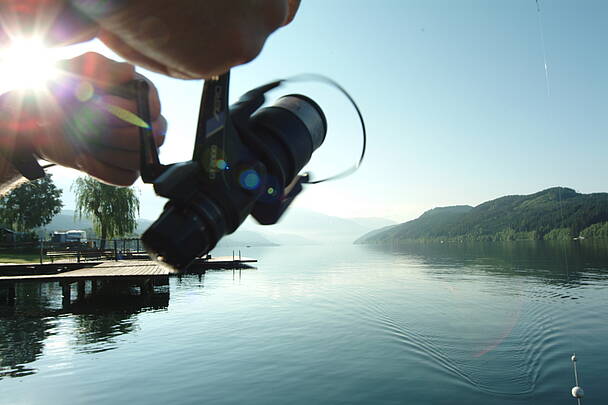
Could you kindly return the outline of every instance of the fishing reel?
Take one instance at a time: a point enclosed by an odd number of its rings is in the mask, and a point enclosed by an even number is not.
[[[160,217],[142,234],[142,241],[152,257],[177,269],[182,269],[214,248],[222,237],[235,231],[250,213],[260,224],[268,225],[276,223],[309,180],[307,175],[298,175],[313,153],[324,141],[327,130],[327,123],[323,111],[314,101],[304,95],[294,94],[281,97],[272,105],[262,108],[266,92],[279,86],[283,81],[275,81],[247,92],[232,106],[228,106],[229,72],[216,78],[205,81],[192,160],[168,165],[161,164],[150,127],[140,127],[141,164],[141,177],[144,182],[153,184],[156,194],[169,199]],[[131,96],[137,98],[138,115],[149,123],[148,84],[144,81],[136,81]]]

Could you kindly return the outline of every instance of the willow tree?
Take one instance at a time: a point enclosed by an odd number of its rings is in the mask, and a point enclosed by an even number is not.
[[[100,249],[105,249],[106,239],[124,236],[134,232],[137,226],[137,218],[139,214],[139,200],[134,187],[121,187],[111,186],[100,182],[90,177],[82,177],[75,180],[72,186],[76,196],[76,214],[79,218],[86,217],[92,219],[94,231],[101,237]]]

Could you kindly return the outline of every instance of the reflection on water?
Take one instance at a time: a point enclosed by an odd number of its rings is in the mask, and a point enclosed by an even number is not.
[[[75,337],[73,343],[76,349],[84,352],[95,353],[113,349],[117,346],[114,337],[133,332],[137,329],[137,314],[147,311],[167,310],[169,300],[169,285],[155,287],[148,295],[136,290],[131,285],[118,281],[107,281],[100,284],[100,288],[95,291],[85,291],[85,295],[66,305],[62,300],[62,290],[58,282],[21,282],[13,286],[5,285],[5,299],[0,302],[0,325],[0,380],[4,377],[22,377],[36,373],[36,369],[28,366],[42,354],[47,339],[57,334],[58,327],[67,314],[72,317],[73,323],[70,333]]]
[[[394,247],[343,246],[251,249],[248,255],[259,259],[258,271],[216,272],[170,279],[170,288],[157,289],[154,297],[143,297],[128,287],[112,298],[89,297],[63,308],[60,287],[54,284],[19,284],[14,305],[2,305],[0,353],[3,377],[29,376],[0,380],[0,403],[61,403],[61,386],[88,403],[162,403],[267,404],[287,401],[292,404],[375,403],[397,404],[410,402],[439,404],[474,403],[547,405],[571,402],[569,391],[573,383],[570,356],[575,351],[579,357],[581,382],[590,403],[603,403],[608,396],[605,383],[608,331],[608,246],[584,243],[425,244]]]
[[[459,268],[469,272],[485,271],[504,275],[540,278],[545,282],[565,283],[577,287],[577,281],[583,273],[586,278],[597,276],[602,277],[606,274],[606,266],[608,262],[608,242],[594,242],[590,241],[578,242],[522,241],[520,242],[471,243],[453,243],[403,244],[391,247],[381,246],[373,246],[369,248],[418,259],[429,266],[428,271],[440,277],[446,270],[453,275],[452,269]]]
[[[608,250],[605,243],[568,243],[522,242],[520,243],[406,244],[390,247],[371,247],[413,261],[411,267],[423,269],[425,276],[435,281],[443,293],[426,300],[422,311],[433,320],[423,320],[424,324],[410,322],[416,318],[410,314],[392,313],[386,309],[372,314],[395,338],[398,343],[409,346],[447,372],[479,390],[496,396],[525,397],[533,393],[543,372],[555,371],[552,365],[560,362],[565,366],[561,373],[568,371],[566,359],[568,352],[581,348],[586,336],[596,333],[606,336],[606,326],[594,324],[588,329],[579,329],[600,319],[599,314],[606,316],[608,312],[600,301],[591,304],[597,313],[583,313],[584,309],[573,305],[571,301],[583,298],[593,299],[586,288],[605,289],[607,284]],[[479,275],[485,275],[481,284]]]

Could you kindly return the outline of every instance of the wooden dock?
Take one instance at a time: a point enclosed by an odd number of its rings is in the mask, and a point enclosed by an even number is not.
[[[86,287],[88,282],[91,294],[95,294],[99,289],[110,286],[139,287],[140,295],[146,296],[154,293],[154,286],[169,284],[169,276],[174,271],[151,261],[137,261],[127,260],[92,264],[76,269],[44,274],[28,274],[4,276],[0,277],[0,284],[6,288],[7,292],[6,300],[8,304],[14,303],[15,295],[15,284],[22,282],[58,282],[62,285],[63,304],[64,308],[71,306],[72,284],[77,283],[77,301],[82,301],[86,295]]]
[[[143,297],[154,293],[154,286],[169,285],[169,276],[185,273],[203,274],[208,270],[235,269],[242,269],[251,268],[250,264],[258,261],[254,259],[227,257],[217,257],[212,258],[199,259],[183,272],[179,273],[154,261],[148,260],[120,260],[116,261],[69,263],[9,265],[0,266],[0,288],[6,291],[6,300],[8,304],[14,303],[16,284],[24,282],[59,282],[62,287],[64,309],[71,305],[72,293],[72,284],[77,284],[77,301],[81,301],[86,297],[87,284],[91,294],[95,294],[100,289],[132,287],[137,287]]]
[[[167,276],[173,273],[173,271],[154,262],[150,261],[138,261],[127,260],[123,261],[119,261],[85,264],[80,264],[80,268],[59,272],[44,274],[33,274],[1,276],[0,281],[62,281],[70,280],[115,277],[124,277]]]
[[[186,272],[193,271],[219,270],[228,269],[242,269],[251,268],[250,264],[258,262],[256,259],[246,258],[236,258],[229,256],[222,256],[224,257],[200,258],[196,259],[186,270]]]

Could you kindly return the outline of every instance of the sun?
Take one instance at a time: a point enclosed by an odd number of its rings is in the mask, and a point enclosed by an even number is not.
[[[14,39],[9,47],[0,50],[0,94],[9,90],[24,89],[38,89],[43,88],[46,83],[57,76],[59,72],[55,65],[57,60],[54,56],[52,49],[45,46],[41,41],[34,39]]]

